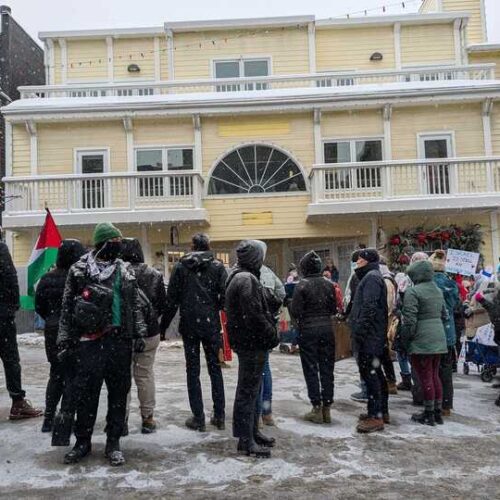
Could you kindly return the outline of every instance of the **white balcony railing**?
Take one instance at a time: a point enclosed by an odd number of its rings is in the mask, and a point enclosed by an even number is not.
[[[184,80],[156,82],[129,82],[108,84],[104,83],[74,83],[66,85],[38,86],[19,87],[21,98],[55,98],[60,97],[71,98],[88,97],[95,98],[113,96],[148,96],[153,95],[187,93],[248,91],[290,88],[319,87],[345,87],[358,85],[413,82],[468,80],[491,80],[495,78],[495,64],[483,64],[481,65],[455,66],[432,66],[401,70],[370,71],[364,72],[329,72],[310,74],[259,77],[250,77],[230,79]]]
[[[198,173],[148,173],[130,173],[90,175],[70,175],[27,177],[12,177],[4,179],[7,201],[4,215],[9,216],[40,213],[47,205],[53,212],[64,213],[121,212],[148,210],[189,209],[201,209],[202,179]]]
[[[478,198],[482,195],[500,194],[500,157],[493,158],[434,159],[403,161],[368,162],[315,165],[311,172],[312,204],[324,204],[359,201],[394,200],[416,199],[421,198],[430,200],[435,199],[462,198],[471,197]]]

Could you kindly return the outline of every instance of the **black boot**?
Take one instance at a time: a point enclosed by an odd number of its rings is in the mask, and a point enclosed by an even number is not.
[[[434,410],[434,417],[435,423],[439,425],[443,425],[444,423],[442,416],[442,405],[441,401],[435,401]]]
[[[500,397],[499,395],[495,402],[495,406],[496,405],[500,407]]]
[[[44,419],[41,430],[42,433],[47,433],[52,431],[53,427],[54,419],[54,415],[52,414],[45,414]]]
[[[79,462],[91,452],[91,443],[90,439],[77,439],[77,440],[72,450],[65,455],[64,460],[64,464],[75,464]]]
[[[256,444],[261,446],[268,447],[274,447],[276,441],[275,438],[269,437],[257,430],[256,433],[254,430],[254,440]]]
[[[411,379],[411,375],[409,374],[405,374],[401,373],[401,375],[402,381],[397,385],[397,389],[403,391],[411,391],[412,386]]]
[[[120,448],[119,441],[115,439],[107,439],[105,450],[105,457],[109,459],[110,466],[120,466],[125,464],[125,459],[123,454]]]
[[[214,426],[219,430],[225,430],[225,418],[223,417],[218,417],[212,416],[210,420],[210,424],[213,426]]]
[[[198,418],[194,415],[190,417],[185,421],[186,428],[187,427],[190,429],[202,432],[206,431],[205,421],[204,417],[202,418]]]
[[[53,423],[52,439],[51,444],[53,446],[70,446],[70,439],[72,432],[74,420],[74,415],[69,413],[64,412],[59,412],[56,416]]]
[[[265,447],[258,446],[253,439],[245,438],[240,438],[238,444],[237,448],[239,452],[246,454],[248,456],[253,456],[257,458],[271,458],[271,452],[269,448]]]
[[[434,403],[434,401],[424,401],[424,412],[412,415],[411,419],[414,421],[424,425],[435,426]]]

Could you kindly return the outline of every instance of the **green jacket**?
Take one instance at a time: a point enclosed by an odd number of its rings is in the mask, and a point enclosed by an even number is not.
[[[403,319],[402,336],[402,345],[409,354],[438,354],[447,352],[447,345],[443,322],[448,319],[443,293],[438,288],[433,281],[434,273],[432,266],[428,261],[419,261],[410,266],[407,273],[415,286],[408,289],[405,294],[402,315]]]

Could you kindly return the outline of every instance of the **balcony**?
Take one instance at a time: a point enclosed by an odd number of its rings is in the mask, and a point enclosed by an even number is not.
[[[364,72],[330,72],[310,74],[258,77],[249,77],[230,79],[186,80],[155,82],[98,83],[88,83],[63,85],[19,87],[21,99],[40,98],[86,98],[145,96],[173,94],[218,92],[223,93],[246,91],[261,91],[281,89],[347,87],[375,84],[445,81],[495,80],[495,64],[483,64],[481,65],[455,66],[432,66],[401,70],[370,71]]]
[[[44,219],[44,207],[49,207],[60,225],[90,224],[107,221],[117,223],[162,222],[208,222],[208,216],[206,210],[202,208],[202,200],[203,180],[198,173],[135,173],[129,173],[90,175],[70,175],[4,178],[7,203],[3,215],[3,224],[5,228],[27,227],[41,225]]]
[[[370,162],[314,165],[310,175],[312,194],[312,202],[308,208],[308,217],[342,214],[349,214],[478,208],[495,208],[500,206],[500,157],[493,158],[464,158],[400,161]]]

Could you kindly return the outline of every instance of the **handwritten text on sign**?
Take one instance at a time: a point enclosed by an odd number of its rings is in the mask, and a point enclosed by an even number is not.
[[[447,249],[447,255],[446,266],[445,268],[446,272],[454,273],[469,276],[475,274],[479,258],[479,253],[470,252],[452,249]]]

